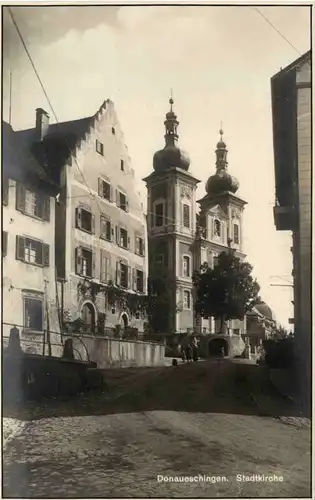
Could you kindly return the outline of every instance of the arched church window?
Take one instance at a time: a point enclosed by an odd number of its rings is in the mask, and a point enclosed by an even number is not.
[[[233,235],[234,242],[235,244],[239,244],[239,228],[238,224],[234,224],[233,229],[234,234]]]
[[[190,277],[190,257],[188,256],[184,256],[183,259],[183,276],[186,277]]]
[[[183,204],[183,223],[184,227],[189,228],[190,228],[190,209],[189,205],[185,204]]]
[[[220,237],[221,235],[221,222],[217,219],[215,219],[214,222],[214,235]]]

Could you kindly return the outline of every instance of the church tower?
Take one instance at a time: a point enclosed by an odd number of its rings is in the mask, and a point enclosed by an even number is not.
[[[145,180],[147,187],[148,235],[149,269],[149,292],[154,296],[165,297],[165,302],[163,308],[164,314],[159,309],[158,328],[162,333],[186,332],[194,326],[193,293],[192,275],[194,268],[194,243],[196,231],[196,189],[199,182],[189,171],[190,161],[189,156],[178,147],[178,120],[173,108],[174,100],[170,98],[170,110],[166,113],[165,126],[165,147],[154,154],[153,161],[153,172]]]
[[[215,152],[216,158],[216,171],[214,175],[211,175],[206,183],[206,193],[204,197],[198,201],[200,208],[200,212],[198,218],[198,225],[200,229],[200,234],[198,243],[200,255],[200,264],[207,262],[212,268],[215,264],[215,259],[222,251],[227,250],[229,246],[236,250],[236,256],[243,260],[246,256],[243,252],[243,212],[244,208],[247,203],[236,194],[239,187],[239,181],[228,172],[227,147],[223,139],[223,131],[221,127],[220,134],[220,138]],[[206,332],[215,333],[218,331],[218,325],[215,325],[213,319],[196,318],[196,324],[197,330]],[[230,322],[230,332],[239,335],[245,332],[245,326],[243,322],[234,320]]]

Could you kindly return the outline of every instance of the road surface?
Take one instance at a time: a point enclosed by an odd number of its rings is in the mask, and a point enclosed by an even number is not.
[[[4,451],[3,484],[3,496],[15,498],[132,497],[208,497],[294,497],[310,497],[310,422],[296,417],[277,418],[257,416],[251,407],[245,408],[246,399],[240,399],[242,392],[233,386],[230,391],[237,399],[229,404],[229,371],[237,365],[196,363],[189,366],[152,369],[113,370],[108,372],[108,387],[103,394],[96,393],[64,403],[31,412],[30,420],[19,435],[10,442]],[[219,379],[211,389],[215,376]],[[186,482],[175,482],[184,477]],[[237,481],[237,475],[241,475],[242,481]],[[274,481],[266,481],[271,475]],[[231,372],[231,381],[236,376]],[[224,379],[224,384],[217,386]]]

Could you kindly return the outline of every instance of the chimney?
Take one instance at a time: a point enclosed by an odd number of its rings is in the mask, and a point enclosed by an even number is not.
[[[42,141],[48,132],[49,126],[49,115],[46,111],[41,108],[37,108],[36,111],[36,131],[37,139],[41,141]]]

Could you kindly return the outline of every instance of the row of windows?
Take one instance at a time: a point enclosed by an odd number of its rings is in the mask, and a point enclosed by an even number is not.
[[[165,205],[164,203],[158,203],[154,205],[154,209],[153,226],[156,227],[160,227],[164,226],[167,222],[167,217]],[[188,230],[191,226],[190,207],[190,206],[186,204],[182,204],[182,221],[183,227],[188,228]]]
[[[100,238],[112,242],[116,242],[117,245],[125,249],[131,249],[131,243],[128,231],[124,228],[113,224],[109,217],[103,214],[100,217]],[[76,209],[76,228],[91,234],[95,234],[95,216],[88,210],[80,207]],[[144,239],[139,236],[135,232],[135,244],[134,251],[137,255],[144,256],[145,250]]]
[[[16,209],[26,215],[45,221],[50,221],[50,197],[40,193],[30,190],[26,189],[22,184],[16,183]],[[9,186],[8,179],[3,179],[3,204],[8,206],[9,198]]]
[[[43,267],[49,267],[50,263],[50,249],[49,245],[39,240],[32,239],[24,236],[16,235],[16,259],[26,263],[35,265]],[[2,256],[4,257],[7,255],[8,241],[9,236],[7,232],[2,232]]]
[[[75,250],[75,273],[83,277],[100,279],[101,282],[106,283],[113,281],[117,285],[127,289],[131,289],[138,292],[143,293],[145,289],[144,276],[143,270],[135,268],[131,268],[126,262],[122,261],[117,262],[115,272],[111,264],[111,259],[109,255],[101,250],[100,253],[100,275],[96,277],[95,266],[95,252],[89,249],[82,247],[77,247]]]
[[[104,156],[104,144],[100,141],[97,138],[96,141],[96,150],[99,155]],[[120,161],[120,167],[121,171],[123,171],[125,170],[124,161],[122,158]],[[112,134],[115,135],[115,129],[113,126],[112,130]]]
[[[113,187],[110,182],[100,178],[98,180],[98,193],[100,197],[114,203],[115,202],[118,207],[125,212],[129,212],[129,204],[126,195],[122,192],[117,189],[114,191]]]

